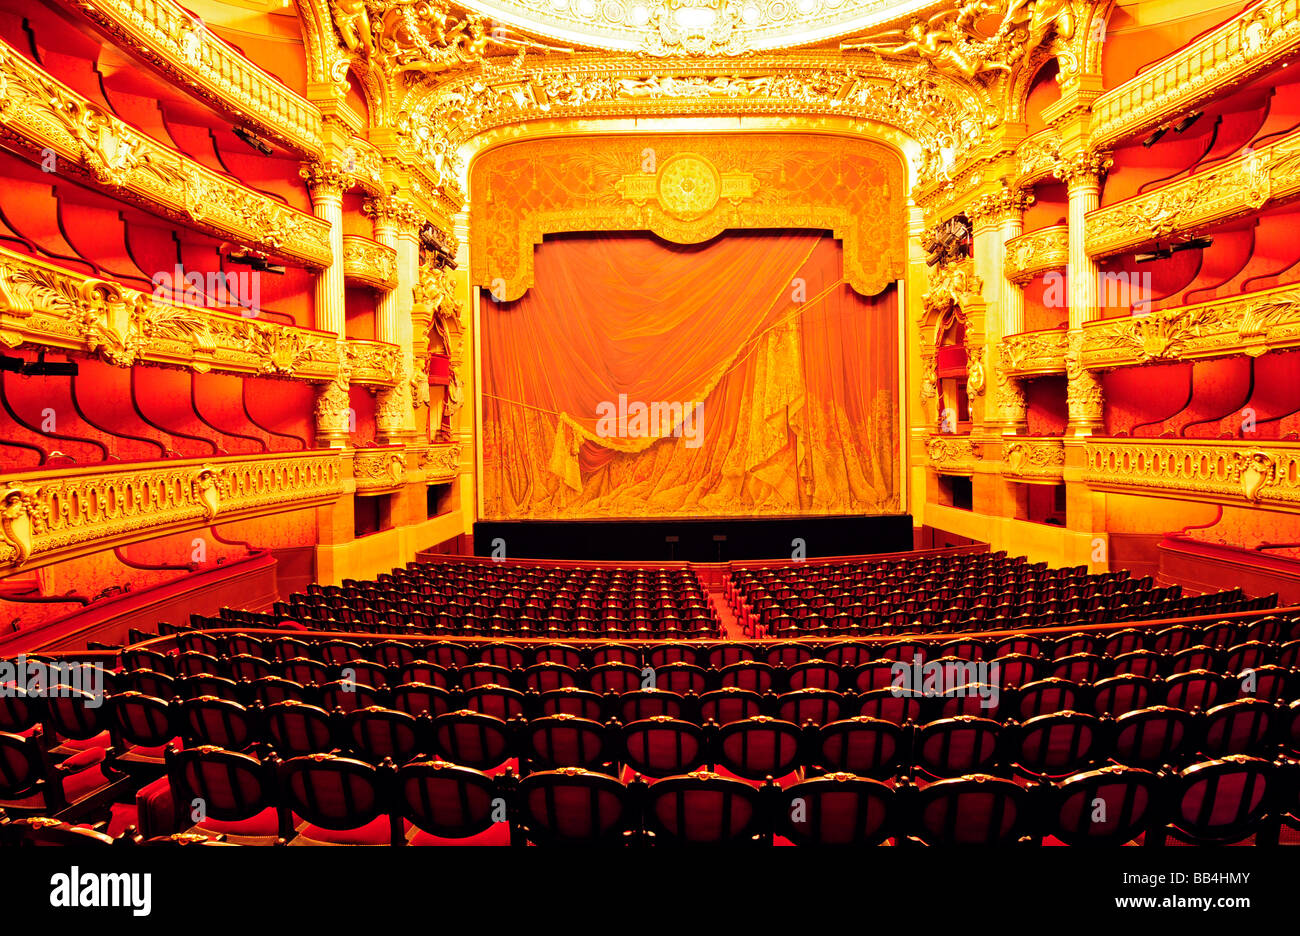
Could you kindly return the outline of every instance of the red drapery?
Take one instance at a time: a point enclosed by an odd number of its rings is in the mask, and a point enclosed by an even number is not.
[[[728,233],[704,245],[676,246],[645,235],[571,235],[550,239],[537,251],[535,287],[514,303],[496,303],[484,296],[482,321],[485,514],[490,519],[889,513],[898,511],[897,366],[897,311],[895,290],[864,299],[843,283],[840,244],[820,234]],[[638,405],[652,418],[638,420]]]

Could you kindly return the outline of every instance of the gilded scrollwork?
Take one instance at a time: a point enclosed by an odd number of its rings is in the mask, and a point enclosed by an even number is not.
[[[1002,339],[999,345],[999,371],[1018,376],[1027,376],[1066,373],[1067,333],[1063,330],[1045,330],[1015,334]]]
[[[1065,449],[1063,439],[1022,437],[1003,440],[1002,453],[1003,473],[1014,477],[1048,480],[1060,480],[1063,474],[1065,462]]]
[[[1004,275],[1012,282],[1023,284],[1040,274],[1057,269],[1064,269],[1068,262],[1068,225],[1055,225],[1008,239],[1005,244]]]
[[[931,435],[927,438],[926,451],[931,467],[944,473],[969,474],[975,470],[976,463],[982,461],[983,455],[981,446],[968,436]]]
[[[361,236],[353,235],[343,235],[343,250],[344,276],[348,281],[382,290],[393,289],[397,284],[397,254],[393,248]]]
[[[454,443],[435,444],[421,450],[419,464],[420,470],[424,472],[426,483],[443,483],[453,480],[460,471],[461,453],[461,444]]]
[[[165,302],[152,295],[120,286],[116,283],[73,273],[0,248],[0,341],[10,347],[30,344],[97,355],[110,363],[123,367],[142,362],[185,366],[199,372],[218,371],[322,379],[336,372],[334,339],[250,315],[234,315],[221,310]]]
[[[405,450],[378,449],[380,450],[356,450],[353,460],[353,473],[358,491],[370,493],[380,490],[391,490],[403,484],[406,479],[406,459]]]

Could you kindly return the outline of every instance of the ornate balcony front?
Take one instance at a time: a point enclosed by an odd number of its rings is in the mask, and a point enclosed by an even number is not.
[[[1008,240],[1005,245],[1004,271],[1007,279],[1022,284],[1027,282],[1035,276],[1053,270],[1066,268],[1068,261],[1068,225],[1059,225],[1027,233]]]
[[[1031,481],[1043,481],[1062,482],[1065,463],[1065,450],[1063,438],[1015,437],[1003,439],[1001,456],[1003,477]]]
[[[1242,354],[1258,356],[1270,350],[1300,347],[1300,285],[1289,285],[1266,291],[1233,296],[1210,302],[1086,323],[1082,345],[1082,362],[1086,368],[1096,370],[1170,360],[1200,359]]]
[[[1068,349],[1068,334],[1063,328],[1019,333],[1006,337],[998,345],[1000,371],[1010,376],[1025,377],[1065,374],[1066,369],[1066,353]]]
[[[32,568],[154,537],[202,528],[217,523],[323,504],[343,493],[343,455],[322,450],[280,454],[182,460],[140,465],[95,464],[68,470],[24,473],[0,478],[0,570]]]
[[[1300,511],[1300,444],[1262,441],[1256,445],[1244,440],[1125,439],[1088,441],[1085,446],[1086,464],[1082,480],[1094,488],[1221,502],[1233,502],[1289,511]]]
[[[978,443],[970,437],[932,433],[926,439],[926,450],[930,467],[943,474],[960,475],[971,475],[976,472],[978,464],[982,461],[983,453]]]

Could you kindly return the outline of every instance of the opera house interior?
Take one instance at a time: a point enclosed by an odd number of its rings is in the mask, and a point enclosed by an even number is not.
[[[183,0],[0,0],[0,846],[106,846],[123,862],[169,854],[137,846],[381,845],[408,857],[412,846],[614,847],[887,845],[1256,846],[1245,854],[1300,843],[1300,74],[1300,0]],[[74,873],[53,888],[53,906],[94,907],[112,895]]]

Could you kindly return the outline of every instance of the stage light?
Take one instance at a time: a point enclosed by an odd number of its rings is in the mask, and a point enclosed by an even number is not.
[[[33,362],[23,362],[19,372],[24,376],[78,376],[78,365],[74,362],[46,362],[44,348],[38,352],[38,359]]]
[[[22,369],[26,363],[22,358],[9,357],[4,355],[0,355],[0,371],[7,371],[17,373],[21,373]]]
[[[1150,262],[1161,259],[1166,259],[1172,256],[1172,250],[1168,248],[1159,248],[1153,251],[1139,254],[1136,254],[1134,260],[1138,263],[1143,263]]]
[[[229,254],[226,258],[228,262],[236,264],[248,266],[257,271],[271,273],[277,275],[282,275],[287,271],[283,265],[271,263],[263,257],[253,254],[242,254]]]
[[[1186,116],[1179,122],[1173,128],[1176,133],[1182,133],[1190,127],[1203,116],[1203,111],[1196,111]]]
[[[248,130],[242,127],[236,127],[232,129],[236,136],[251,147],[266,155],[272,155],[274,152],[274,147],[269,143],[260,137]]]
[[[1199,237],[1171,246],[1170,250],[1174,253],[1192,249],[1203,249],[1212,245],[1213,241],[1213,237]]]
[[[1144,148],[1149,148],[1155,145],[1167,132],[1167,127],[1159,128],[1141,142]]]

